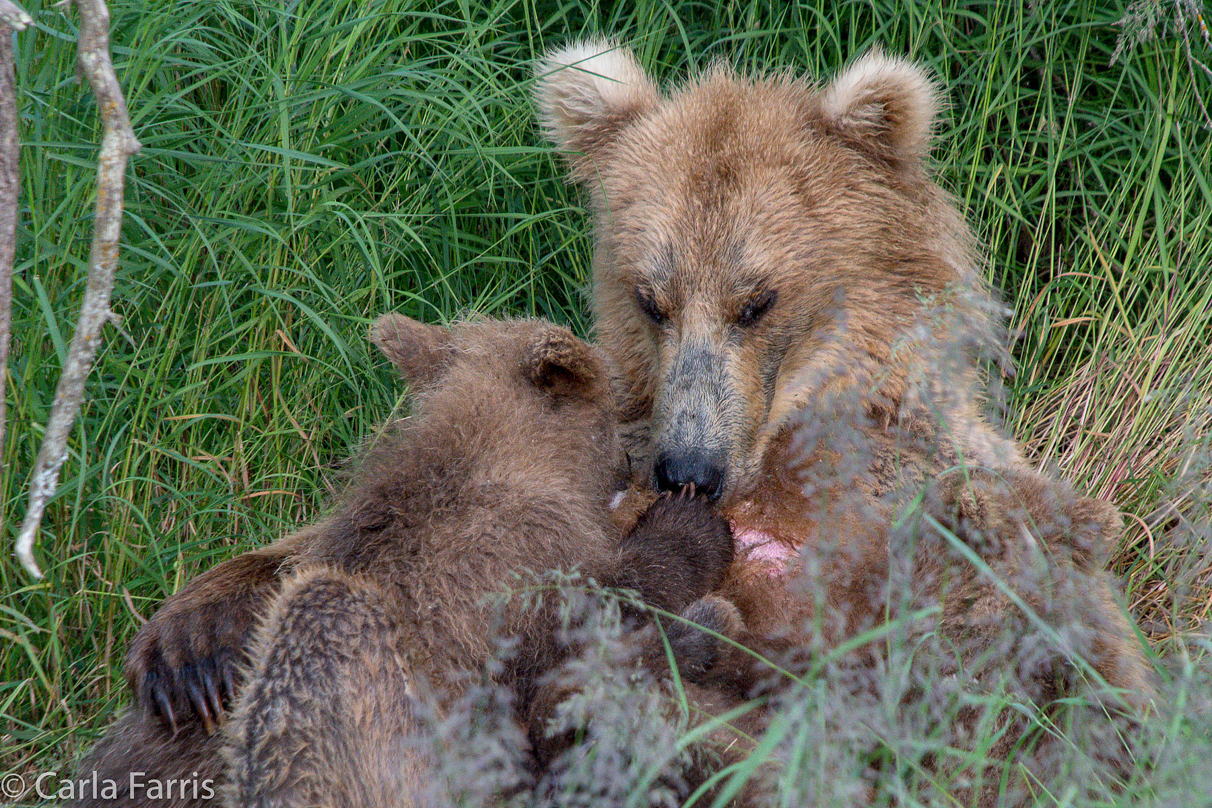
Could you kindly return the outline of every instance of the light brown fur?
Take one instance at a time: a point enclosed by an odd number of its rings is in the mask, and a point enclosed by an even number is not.
[[[721,355],[728,399],[702,416],[718,418],[705,432],[729,436],[724,502],[738,502],[762,490],[766,448],[811,400],[852,391],[876,409],[896,413],[913,382],[921,382],[930,347],[911,333],[919,325],[951,340],[995,330],[994,307],[981,278],[973,238],[948,196],[929,180],[923,160],[936,93],[915,67],[899,61],[875,70],[867,59],[851,70],[885,78],[875,89],[855,88],[855,77],[838,79],[825,93],[795,77],[745,78],[718,66],[666,98],[649,82],[629,93],[627,106],[615,109],[604,97],[591,113],[576,117],[560,107],[561,87],[586,81],[594,62],[558,70],[588,46],[569,56],[558,53],[540,65],[539,106],[546,130],[569,155],[573,177],[588,187],[597,225],[593,298],[598,338],[620,367],[632,420],[649,421],[656,450],[675,425],[668,422],[676,355],[695,342]],[[1019,451],[976,415],[975,400],[974,378],[946,380],[956,398],[944,410],[974,434],[961,436],[971,459],[1015,463]],[[770,290],[778,295],[767,313],[747,328],[737,322],[746,305]],[[637,293],[646,294],[670,319],[657,325],[637,302]],[[925,105],[907,134],[894,126],[916,105]],[[934,306],[933,321],[923,319],[925,301]],[[839,85],[847,86],[856,97],[839,98]],[[615,61],[632,58],[616,50]]]
[[[1000,312],[982,277],[979,251],[953,200],[932,180],[926,158],[940,97],[932,81],[914,64],[873,53],[861,58],[822,88],[794,76],[745,77],[719,65],[665,94],[626,50],[594,40],[554,52],[539,63],[536,97],[542,129],[567,157],[572,178],[586,188],[595,220],[594,305],[598,338],[620,367],[627,431],[658,487],[675,489],[690,482],[716,499],[739,535],[738,557],[721,592],[735,602],[752,634],[804,649],[843,641],[900,613],[896,607],[939,605],[942,617],[922,631],[956,640],[972,673],[1017,646],[1009,640],[1040,625],[1087,625],[1091,637],[1074,649],[1053,648],[1047,662],[1024,672],[1024,685],[1040,703],[1084,691],[1141,709],[1151,696],[1148,670],[1102,563],[1120,525],[1114,506],[1077,496],[1065,485],[1030,470],[1019,448],[983,416],[981,359],[1001,359]],[[769,562],[743,540],[760,535],[795,560]],[[926,487],[930,490],[915,529],[894,528]],[[1024,661],[1003,655],[992,663],[1011,673]],[[1013,732],[993,757],[1005,759],[1018,737]],[[935,528],[951,524],[957,545]],[[980,804],[993,804],[997,793],[985,790]]]
[[[373,338],[414,386],[414,414],[385,433],[362,460],[354,480],[331,516],[269,551],[229,561],[188,588],[162,610],[173,632],[139,648],[169,647],[190,610],[204,617],[203,642],[173,653],[188,653],[205,643],[207,625],[219,622],[241,656],[247,651],[247,671],[236,671],[231,718],[221,734],[227,767],[217,753],[219,737],[202,732],[223,714],[222,700],[202,681],[178,697],[144,686],[151,703],[193,705],[205,722],[177,710],[176,714],[134,711],[122,718],[83,765],[125,780],[124,766],[175,772],[182,765],[196,766],[213,783],[226,783],[228,805],[385,806],[414,804],[427,778],[415,717],[417,703],[440,714],[488,667],[499,638],[518,644],[493,676],[514,694],[519,720],[526,721],[543,676],[576,651],[560,640],[557,608],[568,593],[551,574],[577,572],[605,586],[637,590],[647,603],[677,613],[718,584],[733,556],[728,526],[698,500],[664,497],[635,517],[635,509],[617,506],[629,479],[629,464],[616,431],[617,420],[605,357],[566,330],[538,321],[468,323],[444,329],[389,315],[379,320]],[[263,587],[247,594],[248,612],[264,614],[253,637],[237,613],[215,621],[224,597],[237,603],[240,580]],[[116,805],[147,805],[137,794],[122,794]],[[505,597],[513,587],[530,586],[533,597]],[[545,726],[532,722],[527,729],[541,741]],[[194,668],[214,664],[211,658],[185,664]],[[530,745],[523,741],[514,754],[526,757]],[[293,570],[282,584],[269,578]]]

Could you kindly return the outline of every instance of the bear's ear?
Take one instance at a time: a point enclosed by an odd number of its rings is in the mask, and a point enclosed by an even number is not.
[[[1071,511],[1071,521],[1066,543],[1072,548],[1081,568],[1094,571],[1104,570],[1111,561],[1111,554],[1122,531],[1123,520],[1119,510],[1114,504],[1106,500],[1088,497],[1077,497]]]
[[[523,362],[523,370],[529,380],[540,389],[555,397],[569,397],[592,398],[597,395],[599,382],[603,375],[603,368],[593,348],[564,329],[552,328],[541,333],[532,341]]]
[[[427,384],[436,380],[454,355],[450,331],[440,326],[425,324],[398,313],[389,313],[381,316],[371,326],[370,339],[396,367],[403,377],[413,384]]]
[[[831,132],[880,158],[898,163],[920,160],[928,151],[932,127],[939,108],[938,90],[922,67],[902,59],[885,56],[876,49],[856,61],[833,80],[821,95],[821,110],[826,126]]]
[[[625,127],[659,102],[659,93],[630,51],[602,39],[593,39],[573,44],[549,53],[537,63],[534,95],[540,124],[549,140],[565,153],[570,162],[573,177],[582,182],[592,181],[594,174],[593,160]]]

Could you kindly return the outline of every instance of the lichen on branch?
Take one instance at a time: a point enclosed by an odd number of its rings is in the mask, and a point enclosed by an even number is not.
[[[79,69],[92,88],[103,126],[97,173],[97,198],[86,288],[72,342],[56,391],[44,437],[31,479],[29,506],[17,540],[16,553],[23,567],[35,578],[44,577],[32,554],[45,508],[57,486],[59,472],[67,454],[67,440],[83,399],[85,382],[95,359],[102,326],[113,317],[109,304],[117,261],[123,206],[125,171],[128,158],[141,147],[130,125],[125,101],[115,73],[109,51],[109,12],[103,0],[76,0],[80,21],[78,45]]]

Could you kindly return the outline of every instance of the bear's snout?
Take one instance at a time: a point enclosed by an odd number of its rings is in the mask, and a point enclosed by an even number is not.
[[[688,486],[693,486],[693,492],[697,495],[703,495],[713,502],[719,499],[724,489],[726,458],[724,452],[693,449],[685,449],[674,452],[662,452],[657,459],[655,467],[655,476],[658,489],[662,491],[680,492]]]

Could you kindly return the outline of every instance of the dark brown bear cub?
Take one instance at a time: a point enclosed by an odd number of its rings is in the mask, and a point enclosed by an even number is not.
[[[207,778],[236,805],[402,805],[412,803],[424,769],[410,738],[418,701],[440,710],[459,696],[467,673],[485,669],[497,636],[512,638],[515,650],[493,676],[512,693],[517,716],[527,716],[539,676],[562,662],[571,651],[557,640],[559,589],[528,603],[511,598],[495,609],[492,599],[518,583],[517,573],[578,572],[604,586],[634,589],[648,603],[677,613],[719,584],[733,555],[728,526],[695,499],[662,498],[631,525],[620,525],[629,467],[619,439],[606,364],[599,352],[558,327],[536,321],[468,323],[445,329],[390,315],[379,320],[372,337],[414,386],[414,412],[371,448],[335,513],[274,549],[227,563],[246,569],[246,597],[270,602],[254,633],[227,653],[249,649],[245,682],[237,669],[229,686],[237,695],[228,726],[211,736],[203,730],[222,715],[218,691],[230,666],[172,673],[205,721],[189,720],[187,703],[152,694],[163,713],[131,711],[112,729],[81,768],[124,782],[134,769],[154,776]],[[258,576],[281,566],[294,572],[277,591]],[[174,599],[205,613],[207,608],[191,585]],[[119,800],[94,804],[151,805],[129,789]],[[240,621],[234,610],[221,621],[235,635]],[[217,750],[225,742],[228,769]],[[177,805],[202,804],[190,796]]]

